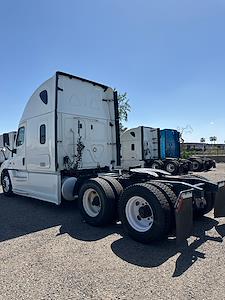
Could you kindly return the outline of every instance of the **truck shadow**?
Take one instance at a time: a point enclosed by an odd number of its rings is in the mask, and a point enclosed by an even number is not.
[[[215,227],[215,228],[218,233],[222,238],[225,237],[225,224],[221,225],[219,225]]]
[[[114,226],[103,228],[95,228],[83,223],[75,202],[66,202],[61,204],[60,206],[35,199],[18,196],[11,197],[9,198],[0,193],[0,242],[4,241],[46,229],[56,226],[59,226],[59,234],[68,234],[74,238],[86,241],[93,241],[101,239],[117,231],[118,226]]]
[[[225,225],[218,225],[217,221],[208,217],[204,217],[195,224],[193,236],[196,238],[189,246],[187,243],[179,247],[176,245],[176,241],[174,237],[170,237],[163,241],[149,245],[145,245],[138,243],[123,235],[123,230],[120,224],[113,225],[108,227],[98,228],[90,226],[82,221],[76,203],[63,203],[60,207],[49,203],[34,199],[24,197],[16,196],[8,198],[0,194],[0,242],[50,228],[55,226],[59,226],[59,231],[58,235],[68,234],[73,238],[84,241],[90,242],[99,240],[116,233],[122,237],[112,242],[111,247],[113,253],[126,262],[139,266],[149,268],[157,267],[164,263],[175,255],[180,254],[175,262],[175,269],[172,276],[177,277],[181,275],[187,270],[199,259],[205,259],[205,254],[196,249],[209,240],[216,242],[222,242],[222,239],[225,235]],[[214,226],[219,236],[213,237],[207,235],[207,231],[213,228]]]
[[[178,254],[179,256],[175,262],[175,268],[172,277],[178,277],[184,273],[199,259],[205,259],[205,253],[199,251],[196,249],[209,240],[220,243],[223,241],[222,237],[225,236],[225,227],[222,228],[223,225],[219,226],[217,221],[208,217],[202,217],[201,220],[196,221],[194,228],[193,236],[196,239],[188,245],[188,242],[185,242],[182,246],[177,246],[175,237],[170,237],[166,240],[148,245],[143,245],[139,243],[134,243],[134,241],[126,237],[122,237],[122,238],[112,243],[111,247],[113,252],[122,259],[130,263],[138,266],[150,268],[159,266],[164,263],[169,259]],[[207,235],[207,231],[215,227],[220,236],[216,237],[212,237]]]

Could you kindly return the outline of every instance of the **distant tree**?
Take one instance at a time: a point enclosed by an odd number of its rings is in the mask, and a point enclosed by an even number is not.
[[[211,136],[210,139],[211,142],[214,142],[214,145],[217,140],[217,137],[215,136]]]
[[[200,141],[202,144],[202,151],[205,151],[205,144],[204,146],[205,141],[206,141],[204,137],[203,136],[200,140]]]
[[[178,132],[179,130],[180,136],[180,142],[183,143],[184,143],[184,139],[183,135],[186,134],[191,134],[193,131],[193,127],[192,129],[191,125],[187,125],[184,127],[177,127]]]
[[[123,132],[128,128],[124,127],[124,122],[127,122],[128,118],[128,114],[131,110],[131,106],[130,106],[128,97],[126,92],[122,94],[119,93],[118,96],[118,104],[120,123],[120,131]]]

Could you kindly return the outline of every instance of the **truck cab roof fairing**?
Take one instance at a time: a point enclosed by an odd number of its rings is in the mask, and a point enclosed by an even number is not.
[[[40,116],[41,115],[55,111],[55,76],[53,76],[38,87],[32,95],[26,105],[20,121],[20,124],[24,122],[29,119]],[[46,91],[48,100],[46,104],[42,99],[43,90],[44,91]]]
[[[55,105],[55,96],[56,78],[59,76],[63,76],[76,79],[81,81],[89,83],[95,86],[101,87],[105,92],[108,88],[108,86],[86,79],[73,75],[59,71],[57,71],[55,75],[49,79],[47,80],[37,88],[30,98],[27,104],[26,105],[20,121],[20,123],[22,123],[28,119],[47,113],[55,111],[56,106]],[[47,91],[48,101],[48,103],[46,103],[41,99],[40,94],[42,95],[43,91]]]

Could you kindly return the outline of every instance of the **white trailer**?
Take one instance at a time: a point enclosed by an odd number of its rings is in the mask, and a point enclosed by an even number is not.
[[[0,165],[11,156],[12,156],[12,151],[14,147],[14,144],[16,136],[16,131],[14,131],[7,133],[2,133],[4,134],[0,135]]]
[[[87,223],[97,226],[101,226],[120,220],[128,234],[133,238],[141,242],[148,242],[164,237],[170,231],[175,217],[178,241],[186,238],[190,233],[192,222],[192,211],[202,215],[215,207],[215,216],[220,216],[225,214],[223,182],[217,184],[195,177],[174,177],[167,173],[160,170],[137,168],[127,171],[117,167],[121,165],[119,123],[117,94],[112,88],[99,83],[61,72],[57,72],[54,76],[42,84],[33,94],[27,104],[19,124],[13,155],[3,163],[0,170],[3,193],[10,197],[13,193],[43,200],[59,205],[62,200],[78,201],[81,214]]]

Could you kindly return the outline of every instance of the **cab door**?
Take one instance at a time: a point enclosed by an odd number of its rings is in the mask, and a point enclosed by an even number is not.
[[[26,123],[24,123],[20,125],[16,139],[15,146],[15,152],[11,161],[10,170],[11,168],[11,177],[13,189],[16,192],[18,189],[18,192],[26,189],[27,182],[28,178],[28,175],[26,165]]]
[[[25,146],[26,138],[25,140],[26,130],[26,125],[24,124],[22,124],[18,131],[17,137],[16,140],[16,152],[14,160],[14,166],[19,170],[26,170],[25,150]]]

